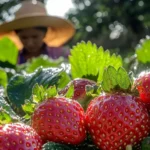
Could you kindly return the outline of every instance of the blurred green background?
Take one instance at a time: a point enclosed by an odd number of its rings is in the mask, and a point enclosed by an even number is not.
[[[99,46],[103,46],[105,50],[106,49],[110,49],[113,53],[114,52],[118,53],[124,57],[133,54],[134,50],[140,39],[145,38],[145,36],[150,34],[150,0],[72,0],[73,6],[74,4],[74,9],[69,10],[65,16],[67,18],[71,20],[74,24],[76,28],[76,34],[66,45],[71,47],[77,43],[77,42],[90,40],[91,41]],[[4,21],[9,19],[9,16],[13,16],[13,14],[17,9],[16,5],[23,0],[1,0],[0,5],[0,21]],[[48,0],[39,0],[46,4]]]

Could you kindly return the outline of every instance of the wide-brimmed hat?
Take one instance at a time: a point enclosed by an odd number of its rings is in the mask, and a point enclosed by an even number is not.
[[[60,46],[68,41],[74,35],[75,31],[73,24],[69,21],[60,17],[52,16],[48,15],[45,7],[44,4],[38,1],[27,0],[21,3],[21,7],[19,9],[15,14],[15,19],[11,21],[7,22],[4,23],[0,25],[0,37],[8,36],[10,38],[15,42],[18,47],[18,48],[22,48],[22,45],[18,37],[14,31],[16,30],[34,27],[48,27],[48,30],[46,36],[44,40],[49,46]]]

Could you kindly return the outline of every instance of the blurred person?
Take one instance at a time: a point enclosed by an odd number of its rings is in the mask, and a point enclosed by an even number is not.
[[[65,19],[53,16],[48,15],[46,11],[46,9],[43,3],[36,1],[32,1],[26,0],[28,1],[23,1],[20,8],[19,9],[15,14],[15,19],[11,21],[7,22],[4,23],[0,25],[0,37],[8,36],[12,41],[14,41],[20,51],[19,50],[18,63],[20,64],[24,63],[29,59],[40,56],[42,54],[43,54],[47,55],[53,59],[57,59],[61,56],[67,58],[68,54],[69,54],[69,50],[66,50],[62,45],[68,41],[74,35],[75,31],[74,27],[71,22]]]

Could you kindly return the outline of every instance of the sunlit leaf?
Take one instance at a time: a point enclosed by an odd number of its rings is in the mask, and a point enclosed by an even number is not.
[[[145,39],[141,40],[141,43],[137,46],[136,51],[138,61],[143,62],[141,63],[146,63],[150,62],[150,39]]]
[[[18,50],[16,46],[9,38],[5,37],[1,39],[0,42],[0,61],[3,62],[7,62],[13,65],[16,65],[17,64]]]
[[[0,86],[6,87],[7,83],[7,74],[4,70],[0,69]]]
[[[70,58],[69,56],[69,60],[71,65],[71,73],[73,77],[74,78],[96,76],[94,77],[98,76],[97,81],[101,82],[102,80],[104,69],[108,67],[109,65],[114,66],[115,69],[118,69],[121,65],[122,67],[122,60],[120,56],[116,56],[114,53],[111,57],[109,50],[103,51],[105,50],[101,47],[97,48],[98,47],[94,44],[93,44],[90,42],[84,43],[86,42],[82,42],[80,43],[79,43],[75,46],[72,48]]]

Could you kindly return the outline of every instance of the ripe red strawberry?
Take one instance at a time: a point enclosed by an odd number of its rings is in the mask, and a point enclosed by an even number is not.
[[[147,110],[144,105],[139,99],[139,98],[132,96],[128,94],[120,93],[116,93],[112,94],[107,94],[101,95],[92,100],[87,109],[85,119],[86,124],[89,131],[95,144],[102,150],[124,150],[127,144],[128,145],[129,144],[134,145],[138,143],[145,137],[150,133],[150,119]]]
[[[37,132],[41,137],[44,142],[49,141],[68,144],[78,144],[85,140],[86,134],[84,119],[84,111],[80,104],[76,101],[73,101],[64,97],[53,97],[46,100],[39,104],[39,105],[35,110],[32,116],[31,122],[32,126]]]
[[[7,124],[1,127],[0,130],[0,150],[41,150],[42,146],[42,141],[40,137],[35,131],[33,128],[27,125],[20,123],[13,123],[11,124]]]
[[[86,110],[88,105],[92,98],[92,97],[86,95],[86,86],[88,85],[92,86],[96,85],[96,82],[88,79],[81,78],[77,78],[69,82],[65,88],[60,91],[59,92],[60,95],[65,95],[72,84],[73,84],[74,88],[74,92],[72,96],[73,101],[74,100],[76,100],[80,103],[84,110]]]
[[[146,106],[148,110],[148,111],[150,115],[150,103],[146,103]]]
[[[150,103],[150,73],[141,73],[139,76],[134,82],[133,88],[136,88],[138,90],[141,100],[146,103]]]
[[[93,81],[88,79],[81,78],[77,78],[69,82],[65,88],[58,93],[64,95],[67,93],[67,92],[69,88],[73,83],[74,87],[74,93],[72,97],[72,99],[79,100],[84,100],[84,99],[86,96],[86,85],[96,85],[96,82]]]

